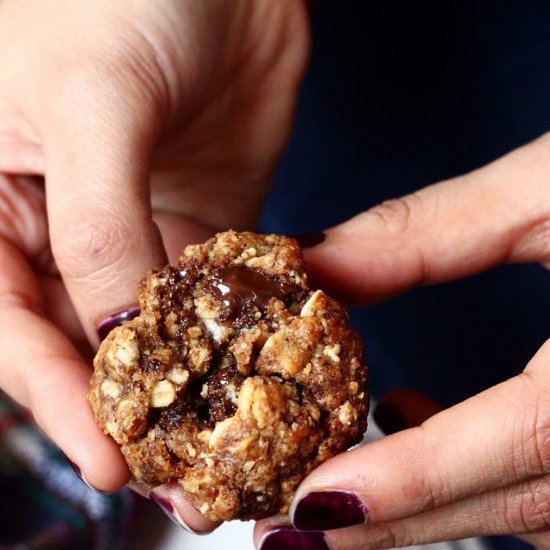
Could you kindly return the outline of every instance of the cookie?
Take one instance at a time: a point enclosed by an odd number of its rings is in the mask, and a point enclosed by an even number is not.
[[[211,520],[256,519],[288,511],[294,492],[303,478],[317,465],[361,440],[368,412],[367,375],[361,341],[350,325],[344,308],[320,290],[309,289],[306,270],[298,243],[289,237],[229,231],[215,236],[204,244],[188,246],[175,264],[147,274],[139,288],[141,315],[112,330],[101,345],[95,359],[89,398],[98,425],[118,443],[134,477],[152,486],[177,481],[192,504]]]

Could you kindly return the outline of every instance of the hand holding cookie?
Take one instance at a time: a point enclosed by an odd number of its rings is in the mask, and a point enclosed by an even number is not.
[[[290,509],[290,520],[280,517],[258,523],[255,542],[264,550],[286,547],[337,550],[397,547],[490,534],[516,534],[543,548],[549,542],[550,457],[550,344],[546,341],[520,375],[436,415],[417,428],[409,429],[336,457],[321,465],[301,485]],[[306,260],[323,287],[359,303],[385,298],[415,285],[436,283],[471,274],[505,261],[550,264],[550,134],[473,173],[423,189],[413,195],[382,204],[329,231],[324,242],[306,252]]]
[[[86,400],[90,370],[82,356],[89,360],[100,341],[95,331],[120,310],[135,311],[136,286],[148,269],[165,265],[167,253],[174,258],[188,242],[202,242],[220,228],[253,226],[277,159],[287,138],[294,104],[309,45],[305,12],[302,2],[286,1],[200,2],[184,0],[117,2],[110,1],[3,0],[0,5],[0,90],[0,278],[0,387],[31,410],[40,426],[79,468],[92,487],[110,492],[125,484],[130,474],[116,444],[98,430]]]

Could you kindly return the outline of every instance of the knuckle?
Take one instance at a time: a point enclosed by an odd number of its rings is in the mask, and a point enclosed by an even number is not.
[[[130,231],[122,224],[118,224],[111,221],[107,222],[107,216],[103,216],[98,212],[92,212],[74,214],[68,217],[63,224],[62,233],[52,239],[52,250],[59,269],[63,276],[72,280],[89,279],[100,279],[108,276],[109,267],[114,267],[120,264],[125,255],[132,236]]]
[[[373,549],[373,550],[395,548],[407,544],[399,544],[400,537],[397,536],[393,528],[393,524],[387,523],[371,524],[363,532],[361,538],[361,546],[354,546],[363,548],[364,550]],[[352,542],[356,543],[359,541],[354,541]]]
[[[431,206],[430,201],[426,201],[421,191],[398,198],[386,201],[370,209],[367,213],[375,222],[376,226],[382,230],[394,244],[402,261],[409,266],[406,271],[413,274],[408,284],[415,285],[421,285],[430,281],[431,275],[426,255],[416,237],[423,226],[429,222]]]
[[[413,469],[411,480],[411,495],[416,500],[415,513],[431,510],[452,501],[454,498],[446,482],[446,476],[438,470],[437,465],[430,459],[438,453],[436,449],[425,448],[425,458],[420,467]],[[428,439],[424,425],[414,428],[419,438],[416,448],[426,447],[426,442]]]
[[[424,474],[421,474],[422,477],[419,476],[412,479],[412,491],[416,496],[417,507],[418,511],[426,511],[431,510],[439,506],[444,500],[444,490],[441,488],[442,484],[438,480],[437,474],[431,476],[429,480],[425,479]]]
[[[422,200],[420,195],[417,193],[394,199],[388,200],[372,208],[370,212],[380,223],[387,232],[393,235],[404,235],[414,224],[415,214],[419,207]]]
[[[525,374],[520,377],[524,382],[525,389],[521,407],[518,411],[515,429],[515,434],[511,441],[514,471],[517,479],[521,480],[527,476],[550,474],[550,401],[541,396],[539,385],[530,375]]]
[[[550,473],[550,410],[546,409],[544,411],[540,412],[537,418],[537,422],[535,428],[535,433],[534,442],[535,450],[534,450],[537,461],[540,465],[541,472]]]
[[[435,469],[429,480],[424,480],[421,490],[422,490],[422,495],[421,506],[422,510],[430,510],[435,509],[453,500],[453,496],[447,487],[442,477]]]
[[[533,481],[526,484],[519,498],[519,505],[516,512],[512,514],[508,513],[510,525],[514,533],[530,533],[543,532],[550,529],[550,478],[547,476]]]
[[[371,524],[361,529],[361,542],[359,547],[358,540],[348,541],[348,545],[351,549],[349,542],[355,543],[353,548],[361,548],[364,550],[371,549],[375,550],[406,547],[423,542],[421,539],[428,538],[425,532],[420,533],[403,525],[407,522],[392,521],[387,523]],[[341,537],[346,537],[346,533],[343,531]]]
[[[396,522],[387,530],[391,532],[391,539],[388,535],[388,541],[392,540],[392,545],[387,547],[394,548],[409,547],[424,541],[420,539],[419,533],[403,526],[403,522]],[[427,535],[427,529],[425,529],[421,536]]]
[[[550,267],[550,203],[542,206],[540,213],[527,227],[514,245],[511,254],[511,258],[516,261],[529,262],[541,262],[544,266]]]

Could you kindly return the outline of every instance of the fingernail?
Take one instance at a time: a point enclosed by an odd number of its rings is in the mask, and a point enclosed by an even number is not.
[[[399,410],[390,403],[382,403],[376,407],[373,413],[373,417],[377,425],[381,431],[388,435],[401,431],[407,428],[405,419]]]
[[[90,484],[86,481],[79,466],[66,457],[66,459],[68,463],[71,467],[79,479],[86,485],[90,488],[92,488]]]
[[[111,493],[104,491],[99,490],[92,486],[86,479],[79,466],[73,462],[67,457],[65,457],[68,463],[71,467],[79,479],[89,488],[99,493],[104,494],[111,494]]]
[[[327,235],[323,232],[318,233],[304,233],[293,235],[293,238],[297,240],[300,245],[303,249],[311,248],[320,244],[325,241]]]
[[[368,508],[354,493],[343,491],[323,491],[319,492],[311,492],[299,500],[293,513],[292,522],[297,529],[309,531],[321,531],[342,528],[366,522],[369,512]]]
[[[124,321],[130,320],[136,317],[140,314],[140,308],[136,306],[131,308],[125,309],[114,313],[102,321],[97,327],[96,332],[101,342],[110,332],[114,328],[121,325]]]
[[[259,550],[330,550],[323,532],[300,532],[288,526],[278,527],[266,532],[262,538],[260,543]]]
[[[148,494],[150,500],[154,502],[165,514],[172,522],[189,532],[197,534],[196,532],[189,527],[181,517],[177,509],[169,498],[161,495],[154,491],[153,491]]]

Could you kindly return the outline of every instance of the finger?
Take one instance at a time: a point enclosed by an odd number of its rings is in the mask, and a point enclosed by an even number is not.
[[[535,540],[547,537],[550,526],[550,510],[548,504],[550,497],[550,476],[540,478],[508,488],[485,493],[401,520],[377,523],[375,522],[327,532],[323,536],[324,542],[332,550],[376,549],[402,547],[481,536],[500,535],[515,535],[530,533],[527,537]],[[257,525],[255,536],[258,545],[263,540],[272,539],[269,543],[261,547],[265,550],[276,546],[278,523],[271,517],[269,521],[261,522]],[[293,530],[285,532],[285,536],[290,539],[299,535]],[[318,538],[321,533],[314,533]]]
[[[335,550],[362,548],[387,548],[400,547],[481,536],[502,535],[516,535],[524,533],[541,533],[550,530],[550,511],[548,507],[550,496],[550,478],[547,476],[505,489],[489,492],[418,515],[398,521],[356,527],[326,534],[330,547]]]
[[[71,341],[78,349],[85,348],[88,355],[92,352],[76,312],[64,285],[58,275],[40,275],[38,279],[44,302],[44,309],[47,316]],[[212,236],[212,231],[193,222],[172,214],[161,213],[155,213],[154,219],[161,233],[164,245],[171,262],[175,261],[181,254],[183,249],[186,245],[205,241]]]
[[[132,490],[143,497],[148,499],[155,503],[166,515],[172,521],[186,530],[196,534],[205,534],[210,532],[217,528],[220,524],[219,522],[214,522],[208,519],[199,512],[185,499],[182,488],[176,482],[168,483],[155,487],[133,477],[132,477],[127,484]]]
[[[546,178],[550,167],[550,133],[542,138],[481,169],[464,176],[431,186],[411,195],[384,203],[346,222],[327,231],[324,242],[306,251],[305,258],[319,285],[351,303],[362,303],[380,299],[418,285],[450,280],[480,271],[505,261],[550,263],[550,240],[547,235],[550,224],[550,195]]]
[[[189,531],[198,534],[205,534],[211,532],[218,527],[221,523],[209,520],[198,511],[185,499],[182,488],[176,483],[172,483],[157,487],[148,494],[149,498],[161,508],[171,520],[183,527]]]
[[[96,74],[89,69],[71,78],[52,108],[44,138],[47,166],[46,175],[47,203],[52,248],[57,265],[90,341],[96,343],[95,327],[113,312],[136,304],[137,285],[149,269],[162,266],[166,261],[160,233],[152,218],[148,186],[149,160],[162,116],[148,95],[146,85],[139,90],[134,90],[137,78],[133,80],[125,74],[116,78],[102,64]]]
[[[403,388],[392,390],[383,395],[377,402],[373,415],[374,420],[380,429],[387,435],[409,428],[419,426],[429,418],[441,411],[443,407],[433,399],[421,392],[411,389]]]
[[[89,384],[90,372],[76,351],[62,333],[43,317],[43,303],[40,296],[37,282],[23,257],[9,244],[0,239],[0,347],[2,354],[0,361],[0,383],[3,389],[20,403],[30,409],[41,428],[81,470],[86,480],[95,488],[110,491],[117,489],[125,483],[129,475],[128,470],[117,445],[97,427],[86,399]]]
[[[177,215],[165,212],[154,212],[154,220],[161,233],[163,242],[168,256],[168,260],[172,263],[176,261],[182,253],[184,247],[190,244],[202,243],[213,236],[214,231],[193,221]]]
[[[369,518],[378,523],[407,517],[481,493],[515,484],[550,473],[550,406],[548,381],[536,380],[533,373],[547,369],[550,358],[550,340],[531,361],[525,373],[432,417],[420,427],[400,432],[329,460],[307,477],[299,488],[291,507],[291,518],[297,527],[306,529],[343,527]]]

